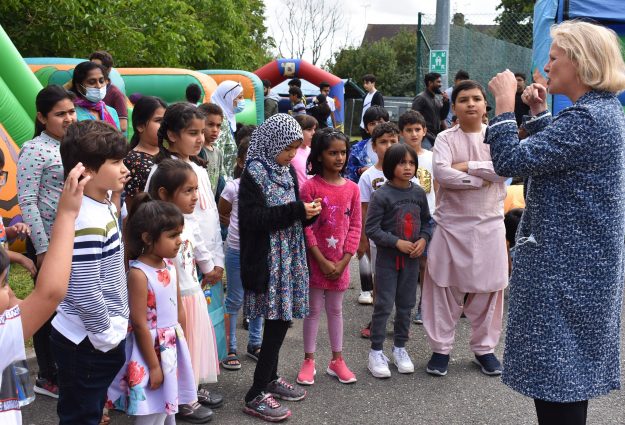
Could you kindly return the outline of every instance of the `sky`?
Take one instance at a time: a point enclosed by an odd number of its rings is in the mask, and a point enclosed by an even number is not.
[[[336,2],[342,6],[345,19],[345,25],[338,34],[332,51],[346,45],[360,45],[367,24],[417,24],[418,11],[424,13],[423,23],[434,23],[435,19],[437,0],[325,0],[328,4]],[[492,23],[497,14],[496,8],[501,0],[451,0],[451,15],[458,12],[465,14],[465,20],[474,24],[487,24]],[[268,33],[277,40],[281,35],[279,30],[280,22],[280,10],[286,0],[264,0],[266,8],[265,13]]]

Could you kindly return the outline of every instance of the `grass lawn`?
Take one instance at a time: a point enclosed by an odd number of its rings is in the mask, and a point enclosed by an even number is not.
[[[16,264],[12,264],[10,268],[9,279],[9,284],[11,288],[18,298],[23,299],[30,294],[33,288],[33,281],[29,273],[21,266]]]
[[[23,299],[30,294],[33,288],[33,281],[26,269],[16,264],[11,264],[9,276],[9,285],[19,299]],[[32,338],[25,341],[26,349],[32,348]]]

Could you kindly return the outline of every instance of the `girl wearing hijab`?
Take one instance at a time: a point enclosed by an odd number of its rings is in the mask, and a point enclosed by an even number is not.
[[[240,181],[239,204],[239,214],[241,277],[245,293],[244,310],[247,318],[263,316],[265,320],[263,339],[252,386],[245,397],[244,413],[272,422],[289,418],[291,411],[274,398],[295,401],[301,400],[307,395],[305,390],[278,377],[277,372],[279,352],[289,326],[289,321],[294,318],[303,319],[308,313],[308,272],[303,227],[312,223],[321,210],[320,198],[306,204],[300,200],[297,179],[291,163],[303,138],[301,127],[293,118],[285,114],[278,114],[270,117],[253,132],[245,167]]]
[[[106,94],[107,88],[107,76],[105,70],[98,64],[90,61],[86,61],[77,65],[74,70],[70,89],[76,96],[74,103],[76,107],[76,113],[77,121],[90,120],[100,120],[108,123],[120,130],[120,125],[118,115],[115,109],[106,105],[103,100]]]
[[[231,176],[233,172],[237,154],[237,147],[235,143],[234,134],[236,130],[236,119],[235,114],[244,110],[245,106],[245,100],[243,96],[243,88],[241,83],[229,80],[225,80],[218,85],[217,89],[213,92],[210,102],[218,105],[222,110],[224,114],[224,118],[221,127],[221,131],[216,141],[217,148],[223,153],[223,159],[224,175]]]

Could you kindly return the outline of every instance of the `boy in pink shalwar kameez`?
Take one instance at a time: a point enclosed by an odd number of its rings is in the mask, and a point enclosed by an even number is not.
[[[500,375],[501,365],[493,353],[501,335],[504,293],[508,279],[503,204],[506,192],[503,178],[494,173],[489,146],[483,143],[486,128],[481,119],[486,110],[484,90],[477,82],[469,80],[458,85],[452,94],[452,103],[460,124],[439,134],[433,149],[433,174],[439,185],[436,195],[436,209],[434,216],[437,225],[428,249],[428,266],[425,273],[422,299],[422,312],[425,331],[433,353],[426,370],[430,374],[445,375],[458,321],[463,312],[470,321],[472,329],[470,346],[482,371],[489,375]]]

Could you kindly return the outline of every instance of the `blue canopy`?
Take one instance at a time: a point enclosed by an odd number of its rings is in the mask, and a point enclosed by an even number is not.
[[[543,66],[548,62],[548,54],[551,42],[549,29],[552,24],[571,19],[586,19],[606,26],[612,29],[623,39],[625,32],[625,9],[623,0],[536,0],[534,11],[532,73],[540,72],[544,76]],[[552,110],[554,114],[571,104],[569,99],[561,95],[551,96]],[[625,94],[621,94],[620,99],[625,106]]]

